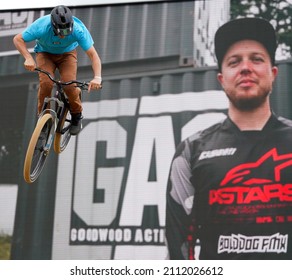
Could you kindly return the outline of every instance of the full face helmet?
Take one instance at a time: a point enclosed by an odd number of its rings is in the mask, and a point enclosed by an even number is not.
[[[51,12],[51,21],[53,29],[56,35],[63,36],[67,36],[71,34],[73,30],[73,20],[72,13],[68,7],[61,5],[60,6],[56,6]]]

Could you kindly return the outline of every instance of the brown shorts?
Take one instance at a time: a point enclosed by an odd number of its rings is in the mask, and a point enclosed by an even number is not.
[[[63,81],[75,80],[77,73],[77,51],[73,49],[73,51],[62,54],[53,54],[42,52],[36,54],[36,59],[37,67],[47,71],[54,75],[57,68],[60,74],[60,79]],[[42,108],[45,97],[50,96],[53,88],[53,83],[44,73],[39,73],[39,79],[38,104],[38,113],[40,113]],[[79,89],[73,86],[66,86],[65,91],[69,101],[71,113],[75,113],[74,114],[82,112],[82,106],[79,94],[80,93]]]

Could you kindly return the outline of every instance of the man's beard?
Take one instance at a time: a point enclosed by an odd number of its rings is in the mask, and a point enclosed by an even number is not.
[[[255,96],[249,97],[236,97],[235,95],[226,93],[227,96],[229,100],[233,105],[236,108],[241,111],[247,111],[245,112],[252,111],[260,107],[261,107],[262,103],[263,105],[270,94],[271,92],[271,90],[266,89],[268,90],[262,91],[262,93]]]

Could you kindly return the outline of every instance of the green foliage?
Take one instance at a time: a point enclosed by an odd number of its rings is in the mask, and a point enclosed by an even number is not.
[[[277,33],[278,37],[278,42],[281,46],[283,56],[290,57],[292,56],[292,4],[291,0],[245,0],[241,1],[235,0],[230,0],[231,10],[231,19],[234,19],[242,17],[248,17],[255,16],[263,18],[271,22],[275,29]]]
[[[0,235],[0,260],[9,260],[10,258],[11,240],[11,236],[5,235]]]

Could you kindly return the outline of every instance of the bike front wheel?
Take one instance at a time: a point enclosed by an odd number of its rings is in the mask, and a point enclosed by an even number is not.
[[[71,123],[71,116],[70,112],[68,108],[66,108],[62,118],[60,120],[57,131],[56,132],[54,142],[54,151],[59,154],[59,153],[63,152],[68,144],[71,137],[70,131]]]
[[[51,114],[44,114],[39,120],[32,135],[27,151],[24,164],[24,169],[23,173],[25,181],[28,183],[32,183],[38,178],[41,173],[49,154],[50,148],[54,137],[55,127],[54,120]]]

